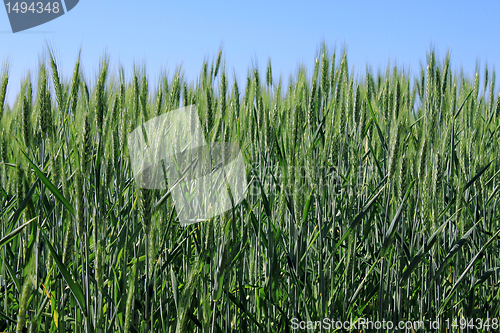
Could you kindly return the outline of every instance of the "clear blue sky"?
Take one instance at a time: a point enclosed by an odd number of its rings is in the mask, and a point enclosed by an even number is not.
[[[119,64],[123,65],[127,74],[131,74],[134,63],[145,64],[152,87],[163,68],[173,73],[178,64],[182,64],[187,81],[197,80],[204,58],[215,56],[222,45],[228,71],[232,73],[234,68],[238,81],[242,83],[250,66],[257,61],[260,68],[264,69],[270,57],[274,76],[282,75],[286,82],[299,63],[304,63],[312,70],[315,54],[322,40],[339,51],[344,44],[347,48],[349,66],[362,76],[368,62],[376,73],[379,68],[384,70],[389,60],[410,69],[412,74],[418,74],[420,63],[424,62],[427,53],[433,45],[441,59],[450,48],[453,69],[462,68],[472,76],[477,59],[481,65],[481,77],[486,62],[491,70],[500,64],[500,52],[498,16],[500,12],[500,1],[473,2],[469,1],[228,1],[145,1],[131,0],[113,1],[82,0],[74,9],[56,20],[20,33],[12,34],[5,9],[0,8],[0,64],[9,59],[11,72],[8,100],[12,103],[19,90],[20,82],[29,70],[36,72],[39,57],[47,42],[53,46],[64,77],[70,79],[80,46],[85,75],[93,81],[101,57],[106,49],[110,57],[112,68],[116,70]]]

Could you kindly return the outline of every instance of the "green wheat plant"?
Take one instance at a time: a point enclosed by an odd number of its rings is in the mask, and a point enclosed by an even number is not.
[[[292,332],[297,321],[337,320],[355,322],[363,318],[382,321],[450,320],[480,318],[491,325],[478,331],[497,331],[500,317],[500,159],[500,96],[495,87],[495,73],[490,67],[469,77],[454,70],[448,53],[441,61],[431,49],[424,65],[414,74],[392,64],[374,74],[370,67],[362,78],[350,68],[346,51],[331,50],[323,42],[310,69],[303,64],[287,79],[273,75],[270,59],[264,73],[253,67],[240,82],[227,69],[222,52],[204,62],[199,77],[188,81],[179,66],[171,76],[163,72],[156,86],[150,83],[143,68],[111,70],[112,55],[103,55],[93,81],[83,75],[79,53],[70,77],[63,76],[51,49],[34,74],[27,76],[13,105],[5,102],[10,73],[7,65],[0,72],[0,312],[0,332]],[[187,105],[195,104],[207,143],[222,141],[238,144],[246,164],[247,197],[232,209],[208,220],[181,227],[169,183],[167,189],[142,189],[135,183],[126,140],[131,131],[152,118]]]

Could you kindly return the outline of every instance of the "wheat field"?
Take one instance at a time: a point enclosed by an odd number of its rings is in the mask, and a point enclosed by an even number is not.
[[[500,245],[499,173],[500,99],[495,90],[495,71],[477,71],[471,76],[451,70],[450,56],[437,60],[434,50],[429,51],[425,65],[414,74],[392,65],[375,73],[370,70],[361,78],[350,70],[346,54],[322,44],[310,69],[300,65],[287,81],[273,75],[270,61],[264,74],[251,67],[244,82],[237,82],[225,67],[222,52],[204,63],[199,78],[185,78],[180,67],[170,75],[163,75],[156,87],[151,87],[144,69],[132,68],[129,80],[125,80],[125,69],[111,72],[109,56],[103,56],[96,77],[85,78],[79,56],[71,76],[62,77],[50,48],[32,76],[25,79],[12,109],[4,103],[10,74],[6,65],[0,74],[0,332],[264,332],[321,331],[317,328],[295,329],[293,322],[329,319],[342,321],[377,320],[458,320],[455,329],[470,330],[460,319],[481,319],[491,325],[477,331],[494,331],[500,317],[499,255]],[[232,142],[239,146],[245,162],[248,191],[245,200],[217,217],[182,228],[169,190],[140,189],[134,181],[128,153],[127,135],[145,121],[186,105],[196,105],[207,142]]]

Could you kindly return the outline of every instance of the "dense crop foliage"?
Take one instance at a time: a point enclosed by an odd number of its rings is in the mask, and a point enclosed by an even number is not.
[[[11,111],[3,103],[8,82],[8,70],[1,72],[0,112],[0,331],[91,332],[291,332],[293,320],[320,320],[325,317],[337,320],[432,320],[440,318],[500,318],[499,254],[500,248],[499,174],[500,98],[495,96],[495,73],[476,73],[472,79],[452,71],[448,55],[441,63],[432,51],[413,84],[408,72],[396,67],[355,80],[345,53],[337,54],[322,46],[311,73],[301,66],[287,83],[273,76],[270,62],[265,75],[252,68],[244,82],[230,81],[220,52],[215,61],[204,63],[199,80],[189,83],[178,70],[152,90],[143,70],[134,70],[128,83],[122,70],[116,75],[110,71],[108,57],[102,59],[94,81],[84,77],[78,60],[71,78],[63,79],[50,50],[35,79],[27,78]],[[178,224],[175,207],[167,190],[145,190],[135,186],[127,149],[127,135],[144,121],[191,103],[196,105],[208,142],[227,141],[239,144],[247,167],[248,195],[242,203],[216,218],[183,228]]]

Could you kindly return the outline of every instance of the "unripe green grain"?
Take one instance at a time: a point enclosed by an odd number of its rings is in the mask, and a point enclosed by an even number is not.
[[[347,117],[347,124],[349,128],[349,133],[354,128],[355,128],[356,124],[354,118],[354,104],[353,97],[354,99],[353,93],[354,95],[353,88],[353,81],[351,80],[348,85],[349,86],[346,97],[343,98],[347,101],[345,101],[345,105]]]
[[[361,139],[364,139],[365,137],[366,126],[367,114],[367,102],[363,100],[362,105],[360,108],[360,116],[359,127],[358,131]]]
[[[254,68],[254,80],[253,84],[254,90],[254,95],[257,108],[257,117],[256,122],[257,120],[257,126],[259,127],[261,126],[262,118],[262,111],[260,82],[260,78],[259,73],[257,68]]]
[[[272,86],[273,82],[272,75],[271,61],[269,58],[266,74],[266,86],[268,87]]]
[[[108,179],[107,166],[101,166],[102,173],[103,179],[97,192],[98,199],[97,204],[97,210],[99,218],[103,220],[106,214],[106,206],[105,195],[108,184]],[[108,158],[105,163],[107,164],[111,162]]]
[[[394,115],[393,111],[394,101],[394,93],[392,89],[390,88],[389,87],[389,91],[387,103],[387,117],[388,115],[387,121],[388,119],[389,123]]]
[[[494,102],[494,98],[495,80],[495,71],[493,71],[492,74],[490,86],[490,88],[488,100],[488,112],[490,115],[493,110]]]
[[[213,125],[213,119],[212,100],[212,96],[211,89],[207,87],[206,87],[205,91],[206,105],[206,135],[210,135]]]
[[[177,109],[179,107],[180,101],[181,88],[180,79],[180,75],[178,72],[174,77],[174,79],[172,83],[171,91],[169,101],[169,108],[173,109]]]
[[[357,85],[355,95],[355,99],[354,108],[353,113],[354,111],[354,123],[357,125],[361,124],[360,123],[360,118],[362,101],[361,98],[360,85]]]
[[[140,99],[142,114],[144,121],[146,121],[149,119],[148,108],[147,101],[148,103],[148,83],[147,79],[145,75],[143,75],[142,80]]]
[[[488,70],[488,66],[486,64],[485,66],[485,72],[483,88],[483,92],[485,93],[487,89],[489,76]]]
[[[31,79],[30,75],[28,74],[27,82],[26,87],[25,95],[27,99],[30,110],[31,113],[32,109],[33,101],[32,102],[33,93]]]
[[[375,88],[375,83],[371,74],[367,68],[366,84],[367,88],[366,89],[366,95],[367,93],[366,99],[371,102],[372,102],[372,97],[376,95]]]
[[[442,78],[443,76],[443,81],[441,91],[442,95],[445,95],[448,82],[449,70],[450,60],[449,51],[446,56]]]
[[[52,75],[55,93],[56,93],[56,101],[60,110],[64,110],[65,108],[65,102],[63,99],[63,92],[62,85],[61,85],[57,66],[52,50],[49,50],[50,58],[50,64],[52,71]]]
[[[454,116],[456,111],[457,93],[457,85],[455,84],[453,84],[451,98],[451,111],[453,116]]]
[[[240,109],[240,101],[238,85],[236,79],[234,80],[233,91],[233,111],[235,114],[236,119],[239,119]]]
[[[209,74],[208,75],[208,81],[209,79],[208,84],[210,86],[212,86],[214,75],[213,77],[214,69],[214,64],[212,61],[212,63]]]
[[[119,104],[120,104],[118,95],[116,95],[113,103],[111,117],[111,124],[115,126],[114,127],[116,130],[119,126]]]
[[[393,118],[394,116],[394,121],[397,121],[399,118],[399,113],[401,101],[401,91],[400,82],[398,79],[396,82],[396,86],[394,102],[394,111]]]
[[[426,91],[425,90],[426,77],[425,72],[423,68],[421,68],[420,73],[420,81],[417,86],[419,91],[419,96],[422,101],[424,101]]]
[[[303,187],[303,181],[306,175],[305,174],[304,165],[302,164],[303,158],[304,153],[304,149],[301,149],[298,154],[294,169],[295,173],[293,197],[294,206],[296,210],[295,209],[296,217],[296,221],[300,221],[302,216],[301,216],[303,205],[303,197],[304,199],[303,193],[302,185]]]
[[[272,117],[272,123],[275,127],[276,129],[279,125],[280,119],[280,113],[282,109],[283,111],[282,102],[282,93],[281,95],[282,87],[282,79],[280,78],[278,82],[278,84],[275,90],[275,111],[277,112],[273,112]]]
[[[398,160],[399,149],[400,141],[401,123],[397,121],[393,122],[391,137],[391,141],[388,164],[388,177],[392,184],[394,184],[395,170],[396,164]]]
[[[321,65],[321,93],[326,102],[326,101],[328,97],[330,88],[329,83],[329,62],[325,50],[322,54]],[[325,105],[322,107],[326,107],[326,104]]]
[[[290,114],[290,121],[286,123],[287,127],[287,132],[289,133],[289,137],[291,141],[290,143],[290,147],[295,147],[298,133],[300,117],[300,107],[298,93],[296,92],[297,86],[295,88],[291,98],[291,102],[288,107],[286,114]],[[292,156],[294,156],[295,148],[291,152]]]
[[[432,180],[432,171],[430,167],[428,167],[425,175],[421,175],[425,178],[421,182],[422,204],[422,208],[421,213],[423,221],[428,229],[430,227],[429,222],[429,217],[431,214],[431,198],[432,184],[431,186]],[[432,148],[431,151],[432,156]],[[432,162],[431,165],[432,167]]]
[[[134,259],[132,270],[129,276],[128,289],[126,305],[125,322],[124,329],[124,333],[129,333],[131,330],[131,320],[132,320],[135,295],[136,274],[137,272],[137,264],[138,260]]]
[[[469,164],[468,151],[467,140],[464,136],[460,142],[459,159],[463,171],[466,176],[467,178],[469,174]]]
[[[408,100],[407,110],[411,112],[413,112],[416,98],[417,93],[417,89],[415,86],[411,92],[410,98]],[[410,91],[409,89],[408,91]]]
[[[119,97],[120,95],[119,101],[120,99],[119,109],[123,109],[125,106],[126,98],[125,85],[123,81],[120,84],[120,92]],[[124,80],[122,77],[121,80]]]
[[[50,158],[52,165],[52,182],[55,186],[59,186],[61,172],[60,168],[60,164],[58,160],[59,159],[58,156],[63,152],[61,151],[60,150],[58,155],[56,155],[54,154],[50,156]]]
[[[249,102],[250,102],[250,98],[251,92],[252,82],[250,76],[248,75],[247,77],[244,98],[244,107],[247,107]]]
[[[335,85],[335,78],[336,74],[335,67],[335,59],[336,55],[335,50],[330,61],[330,78],[329,82],[330,86],[329,90],[333,92],[333,88]]]
[[[423,138],[423,140],[420,152],[420,156],[419,160],[417,173],[419,181],[423,183],[423,177],[426,165],[427,147],[428,143],[427,141],[427,137],[424,133]]]
[[[115,129],[112,133],[113,156],[113,167],[115,172],[118,173],[119,171],[120,151],[121,153],[120,141],[119,137],[118,128],[115,128]]]
[[[0,122],[2,119],[2,117],[4,109],[5,100],[6,96],[6,92],[8,83],[8,77],[9,73],[7,67],[4,71],[1,85],[0,90]]]
[[[87,172],[88,171],[88,167],[92,157],[92,145],[91,132],[92,130],[91,125],[90,116],[87,112],[84,116],[83,142],[83,150],[82,154],[83,162],[82,164],[83,168],[83,172]]]
[[[268,144],[268,146],[273,147],[274,145],[275,130],[277,126],[277,118],[278,108],[277,101],[276,101],[272,110],[268,116],[267,114],[266,121],[267,121],[266,126],[266,141]]]
[[[281,188],[278,206],[278,219],[281,221],[285,221],[286,209],[287,209],[286,202],[286,194],[287,189],[286,184],[287,180],[285,178],[282,184],[283,184]]]
[[[497,120],[497,122],[500,117],[500,92],[497,97],[496,105],[495,116]]]
[[[151,219],[152,217],[152,201],[151,190],[142,188],[138,191],[140,192],[141,214],[141,221],[143,228],[144,231],[147,235],[149,232]]]
[[[188,88],[186,81],[185,83],[184,81],[182,91],[183,91],[183,95],[182,99],[183,101],[183,105],[185,108],[188,104],[189,106],[188,91],[189,93]]]
[[[450,119],[449,118],[447,122],[443,124],[442,128],[442,132],[440,146],[440,151],[444,152],[448,152],[452,133],[452,120]]]
[[[178,311],[177,322],[175,333],[181,333],[189,331],[188,324],[189,320],[188,312],[192,305],[193,301],[193,296],[197,289],[200,285],[200,266],[199,262],[195,262],[192,269],[184,280],[186,281],[182,293],[180,294],[179,301]],[[215,233],[209,231],[209,235],[213,235]],[[222,268],[218,271],[222,271],[225,269]]]
[[[221,76],[220,95],[220,106],[221,120],[224,122],[226,119],[226,105],[227,85],[227,84],[225,72],[223,69]]]
[[[163,89],[161,88],[159,88],[157,92],[157,96],[155,110],[155,115],[157,116],[161,115],[162,106],[163,102]]]
[[[86,83],[83,79],[80,79],[82,87],[82,90],[83,100],[85,103],[85,105],[84,106],[88,108],[90,107],[90,95],[88,87]]]
[[[158,241],[157,243],[158,235],[158,230],[157,226],[153,224],[151,228],[150,229],[150,234],[147,241],[149,241],[149,254],[148,258],[149,262],[148,265],[149,271],[145,274],[151,275],[152,271],[154,268],[155,261],[158,251]]]
[[[190,92],[189,97],[189,105],[197,105],[197,94],[193,91],[194,92]]]
[[[23,333],[26,325],[26,314],[28,306],[28,302],[33,288],[33,281],[30,273],[25,279],[23,286],[19,303],[18,318],[17,322],[16,333]]]
[[[432,179],[431,188],[432,194],[432,198],[434,198],[434,202],[437,203],[433,206],[437,206],[441,201],[441,196],[439,195],[439,191],[441,187],[441,182],[443,174],[443,164],[441,160],[441,155],[439,152],[435,152],[433,158]]]
[[[389,106],[390,84],[388,76],[387,76],[385,80],[385,86],[383,92],[383,102],[384,118],[386,122],[389,121]]]
[[[263,125],[264,129],[263,133],[264,139],[264,144],[266,148],[267,151],[269,151],[271,144],[270,139],[271,141],[271,133],[270,112],[266,111],[267,112],[263,112],[263,120],[264,124]],[[226,142],[229,140],[225,140]]]
[[[42,120],[42,124],[45,124],[45,132],[43,129],[42,131],[47,137],[51,138],[54,130],[54,125],[52,113],[52,107],[51,96],[49,91],[47,91],[45,95],[45,100],[43,109],[44,111],[44,115],[41,120]]]
[[[408,182],[407,168],[408,168],[407,154],[405,153],[404,152],[400,159],[399,166],[399,181],[397,182],[398,188],[398,197],[400,198],[404,197],[405,194],[407,190]]]
[[[441,79],[440,72],[438,68],[436,68],[435,79],[435,98],[434,105],[433,109],[435,113],[440,113],[442,92],[441,87]]]
[[[47,81],[45,67],[43,64],[40,68],[39,89],[38,99],[40,120],[40,125],[43,136],[46,137],[49,135],[50,131],[51,120],[50,101],[50,93],[47,88]]]
[[[64,243],[62,259],[63,263],[67,265],[67,264],[71,262],[71,254],[72,256],[74,238],[73,235],[74,231],[73,224],[71,223],[67,223],[66,230],[65,229]]]
[[[221,61],[222,52],[221,48],[218,53],[218,55],[217,57],[215,66],[214,73],[213,77],[215,78],[217,76],[219,69]]]
[[[341,65],[340,64],[341,69],[343,72],[343,77],[347,80],[349,80],[349,72],[347,55],[347,51],[344,49],[343,51]]]
[[[193,109],[193,105],[191,105],[190,108],[190,126],[191,134],[195,134],[197,129],[198,129],[198,123],[199,119],[198,117],[197,110],[195,109]]]
[[[28,99],[23,95],[22,117],[23,129],[23,134],[24,140],[27,150],[30,150],[31,146],[31,142],[32,130],[31,121],[30,106],[28,103]]]
[[[433,89],[432,89],[434,82],[434,72],[435,74],[434,67],[434,52],[431,52],[429,61],[428,61],[426,77],[425,89],[426,107],[426,111],[427,113],[430,107],[430,103],[432,100],[431,96]]]
[[[96,245],[94,262],[95,268],[95,280],[96,278],[98,288],[101,290],[104,288],[104,277],[103,256],[103,249],[101,243],[101,241],[98,241]]]
[[[79,71],[80,63],[80,54],[79,54],[77,62],[76,62],[73,74],[72,82],[71,87],[70,100],[71,106],[70,104],[71,110],[75,114],[78,101],[78,95],[80,84],[80,75]]]
[[[24,185],[24,171],[20,164],[18,164],[16,168],[16,180],[17,198],[18,206],[20,206],[22,201],[23,201],[25,196]]]
[[[311,133],[312,136],[317,126],[316,123],[316,93],[318,77],[319,67],[319,60],[317,59],[316,58],[311,90],[309,98],[309,104],[307,114],[307,123],[309,127],[309,130]]]
[[[79,237],[83,237],[85,231],[84,228],[84,206],[83,185],[83,181],[81,173],[78,168],[75,173],[75,177],[76,199],[76,215],[77,233]]]
[[[140,97],[139,84],[137,73],[134,73],[133,84],[133,88],[131,98],[131,103],[129,104],[133,105],[133,115],[130,123],[130,127],[129,132],[133,131],[135,128],[138,121],[140,109],[140,100],[139,102]]]
[[[474,88],[473,97],[471,100],[471,109],[474,109],[475,105],[476,100],[477,101],[479,93],[479,74],[478,69],[479,71],[479,66],[477,63],[476,67],[476,71],[474,81]]]
[[[202,83],[204,87],[207,85],[208,85],[207,70],[207,63],[206,60],[203,64],[202,73]]]
[[[339,70],[338,77],[336,81],[335,94],[335,103],[336,107],[340,106],[341,100],[342,87],[343,77],[343,70],[341,70],[342,66],[341,67]]]
[[[108,65],[106,60],[104,60],[101,65],[99,76],[96,89],[95,98],[96,99],[95,114],[97,126],[97,131],[98,129],[99,137],[102,133],[102,130],[105,110],[106,106],[104,90],[105,90],[105,81],[106,81]]]
[[[5,131],[2,127],[1,129],[0,136],[0,158],[3,163],[7,163],[8,159],[7,148],[7,141]],[[7,170],[5,164],[2,164],[3,174],[0,174],[0,175],[4,181],[5,184],[7,184],[7,178],[6,173],[7,175]]]

